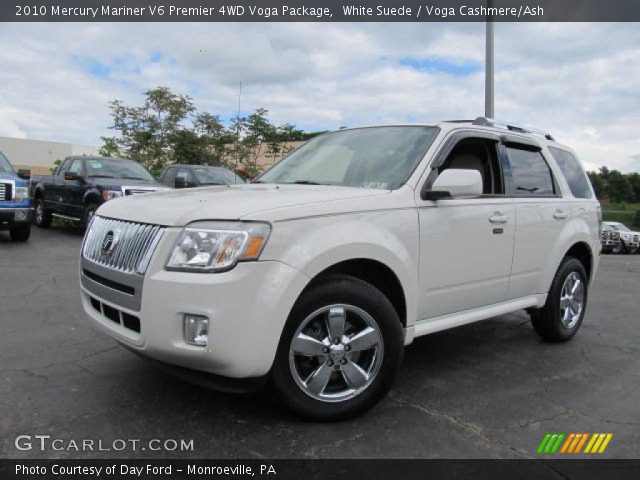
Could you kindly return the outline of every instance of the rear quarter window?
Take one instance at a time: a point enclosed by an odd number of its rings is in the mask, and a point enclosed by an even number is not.
[[[556,161],[566,180],[574,197],[579,198],[592,198],[592,194],[590,186],[585,173],[576,157],[570,152],[553,147],[549,147],[550,152]]]
[[[550,169],[540,151],[510,147],[506,147],[515,190],[515,195],[520,196],[553,196],[555,193],[555,183]]]

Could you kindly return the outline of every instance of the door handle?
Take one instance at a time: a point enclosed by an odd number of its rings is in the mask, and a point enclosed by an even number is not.
[[[502,224],[507,223],[508,219],[508,215],[502,215],[498,213],[496,213],[496,214],[489,217],[489,221],[492,223],[497,224]]]
[[[568,218],[569,215],[566,211],[558,210],[553,214],[554,219],[560,220]]]

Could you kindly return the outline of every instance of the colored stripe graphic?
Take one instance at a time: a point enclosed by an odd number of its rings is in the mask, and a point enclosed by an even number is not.
[[[544,436],[537,449],[537,454],[553,454],[557,453],[564,454],[578,454],[582,453],[589,454],[603,454],[613,437],[613,433],[571,433],[567,434],[563,433],[551,432]]]
[[[547,433],[542,440],[537,449],[537,453],[542,454],[553,454],[557,452],[562,442],[565,437],[565,433]]]

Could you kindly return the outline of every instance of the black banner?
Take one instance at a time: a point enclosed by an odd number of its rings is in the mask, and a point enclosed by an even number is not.
[[[636,0],[497,0],[255,0],[69,0],[17,0],[13,2],[3,2],[0,6],[0,22],[13,22],[442,22],[484,22],[489,17],[496,22],[640,22],[640,2]]]
[[[534,480],[553,479],[571,479],[582,480],[597,479],[638,478],[640,474],[640,460],[440,460],[162,460],[64,460],[0,460],[0,478],[20,480],[65,479],[99,480],[231,478],[317,480],[360,480],[460,479],[464,480],[503,479]]]

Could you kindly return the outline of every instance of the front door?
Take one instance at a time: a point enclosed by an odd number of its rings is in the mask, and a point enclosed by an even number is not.
[[[515,209],[513,199],[505,195],[503,174],[498,145],[499,138],[493,134],[463,133],[458,132],[444,142],[440,156],[436,155],[431,172],[424,188],[428,188],[442,171],[450,168],[473,169],[480,171],[483,181],[483,195],[471,198],[461,198],[432,201],[418,199],[420,231],[420,289],[419,318],[424,320],[448,314],[460,312],[504,301],[508,289],[515,235]]]

